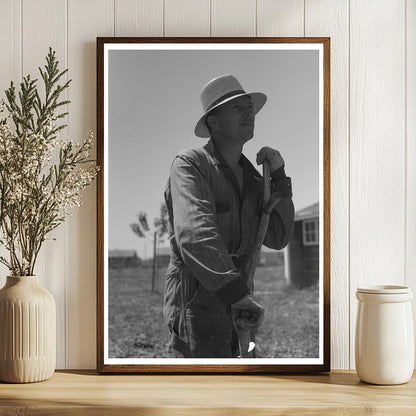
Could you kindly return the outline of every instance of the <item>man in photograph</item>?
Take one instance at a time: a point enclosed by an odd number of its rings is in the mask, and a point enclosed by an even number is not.
[[[201,91],[203,114],[195,128],[195,133],[198,137],[210,139],[205,146],[180,152],[173,161],[165,195],[168,210],[171,241],[171,257],[166,277],[164,308],[164,316],[170,330],[169,356],[179,358],[233,358],[239,355],[237,334],[233,322],[233,314],[240,327],[254,331],[262,323],[264,308],[254,298],[251,287],[246,284],[241,271],[256,235],[262,210],[262,177],[242,153],[244,144],[253,138],[255,117],[266,101],[266,95],[259,92],[247,93],[233,75],[222,75],[208,82]],[[256,164],[269,163],[271,174],[270,186],[272,191],[280,194],[281,198],[270,214],[270,220],[264,243],[269,248],[282,250],[288,243],[293,229],[294,211],[290,178],[286,177],[284,160],[278,151],[269,147],[264,147],[257,152]]]

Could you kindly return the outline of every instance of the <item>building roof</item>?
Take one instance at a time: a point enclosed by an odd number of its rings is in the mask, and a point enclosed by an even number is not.
[[[307,219],[318,218],[319,216],[319,202],[317,202],[300,210],[295,213],[295,221],[299,221]]]
[[[109,250],[109,257],[123,258],[137,257],[137,254],[135,250]]]

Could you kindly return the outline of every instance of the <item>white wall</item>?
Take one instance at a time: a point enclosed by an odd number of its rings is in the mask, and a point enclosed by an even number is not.
[[[331,180],[332,184],[331,207],[331,362],[334,369],[354,368],[354,330],[356,311],[355,289],[358,285],[390,282],[409,285],[416,289],[416,0],[81,0],[0,0],[0,92],[6,89],[10,80],[20,81],[22,74],[35,73],[43,60],[49,45],[55,49],[63,67],[69,67],[69,77],[73,79],[68,95],[70,100],[68,127],[65,133],[77,141],[90,129],[95,131],[95,39],[100,36],[331,36]],[[95,184],[85,193],[84,204],[55,234],[57,241],[45,245],[39,261],[37,272],[43,283],[56,297],[58,318],[58,368],[96,368],[95,312],[96,291],[96,209]],[[7,272],[2,270],[2,283]]]

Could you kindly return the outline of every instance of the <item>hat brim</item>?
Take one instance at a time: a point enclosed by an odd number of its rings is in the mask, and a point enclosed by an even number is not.
[[[259,92],[254,92],[252,93],[246,93],[238,94],[234,96],[228,98],[220,102],[208,110],[200,119],[196,125],[195,132],[196,136],[203,138],[209,138],[210,134],[208,128],[206,124],[206,119],[209,114],[216,108],[222,105],[239,97],[245,96],[249,96],[252,100],[253,104],[253,108],[254,114],[258,113],[264,105],[268,97],[264,94]]]

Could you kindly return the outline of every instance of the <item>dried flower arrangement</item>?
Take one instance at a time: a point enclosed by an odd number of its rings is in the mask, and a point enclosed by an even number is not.
[[[54,52],[50,47],[44,70],[39,69],[44,85],[44,95],[42,99],[37,88],[36,79],[31,79],[30,74],[23,78],[16,96],[16,89],[12,81],[6,92],[7,102],[2,101],[0,107],[0,244],[6,248],[10,256],[9,260],[0,255],[0,262],[7,266],[13,276],[31,276],[41,247],[50,232],[60,225],[70,213],[72,207],[81,205],[81,194],[85,187],[89,185],[96,176],[97,168],[94,160],[90,159],[89,153],[93,145],[92,131],[79,145],[60,138],[59,133],[67,125],[58,122],[69,113],[60,111],[69,101],[60,99],[61,93],[69,87],[70,80],[61,85],[57,83],[68,70],[60,71]]]

